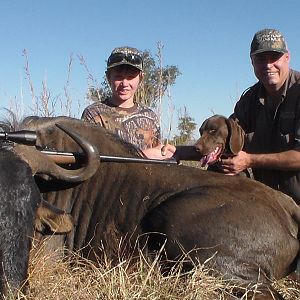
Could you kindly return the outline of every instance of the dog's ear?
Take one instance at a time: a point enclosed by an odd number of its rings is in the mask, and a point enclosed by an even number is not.
[[[227,124],[230,132],[229,145],[231,152],[235,155],[240,151],[243,149],[244,143],[244,136],[245,134],[243,129],[241,128],[237,122],[230,118],[229,118],[225,120]]]
[[[208,122],[208,119],[206,119],[202,124],[199,129],[200,137],[203,133],[203,131],[204,131],[206,126]]]

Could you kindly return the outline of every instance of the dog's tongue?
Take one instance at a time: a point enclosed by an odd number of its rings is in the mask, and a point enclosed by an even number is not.
[[[206,168],[211,164],[212,164],[218,160],[220,152],[221,152],[221,148],[220,147],[216,147],[214,151],[213,151],[209,154],[201,158],[200,161],[201,168]]]

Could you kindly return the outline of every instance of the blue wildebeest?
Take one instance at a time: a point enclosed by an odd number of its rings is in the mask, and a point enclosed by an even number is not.
[[[86,181],[79,184],[68,184],[55,180],[37,179],[38,184],[50,203],[72,214],[75,228],[64,239],[65,246],[73,250],[81,250],[82,255],[95,260],[100,257],[102,249],[112,258],[120,252],[120,241],[127,238],[126,251],[135,244],[140,235],[148,235],[147,245],[150,251],[157,251],[165,244],[165,260],[175,261],[181,258],[184,250],[193,262],[207,262],[207,266],[229,278],[236,280],[241,286],[247,286],[251,291],[251,285],[260,282],[256,290],[263,294],[253,293],[254,299],[273,299],[271,293],[277,299],[282,299],[280,295],[270,287],[270,280],[284,277],[295,270],[299,251],[298,231],[300,222],[300,209],[291,198],[260,183],[243,177],[224,175],[189,167],[163,164],[148,164],[100,162],[100,166],[95,175]],[[29,118],[24,121],[24,128],[37,131],[38,138],[37,145],[42,148],[46,146],[64,151],[79,152],[78,146],[67,136],[57,129],[56,123],[76,132],[96,147],[101,155],[110,155],[128,157],[138,157],[138,151],[132,146],[124,142],[104,129],[78,120],[64,117],[55,118]]]
[[[10,292],[14,293],[21,288],[26,291],[28,271],[29,254],[31,247],[34,227],[39,231],[47,230],[51,232],[60,233],[70,231],[73,226],[72,221],[70,216],[65,214],[63,211],[52,206],[47,202],[43,201],[39,190],[34,179],[34,174],[44,174],[65,181],[71,181],[76,182],[85,180],[93,174],[98,167],[98,154],[92,146],[86,143],[75,134],[74,138],[81,146],[88,155],[87,164],[85,168],[74,171],[61,168],[55,164],[45,155],[31,147],[23,145],[0,144],[0,298],[7,296]]]

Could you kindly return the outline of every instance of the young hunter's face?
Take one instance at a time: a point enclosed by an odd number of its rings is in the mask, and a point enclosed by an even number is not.
[[[140,80],[141,75],[141,71],[136,68],[125,65],[126,66],[115,67],[109,70],[108,76],[108,80],[112,91],[113,98],[120,104],[126,101],[133,102],[134,95],[138,88]]]
[[[267,91],[278,91],[282,87],[288,76],[289,72],[289,64],[290,56],[288,52],[284,54],[276,52],[264,52],[251,56],[252,63],[256,77],[262,82]]]

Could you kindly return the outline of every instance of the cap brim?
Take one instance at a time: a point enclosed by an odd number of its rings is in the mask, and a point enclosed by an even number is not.
[[[265,48],[263,49],[259,49],[250,53],[250,55],[254,55],[265,52],[274,52],[281,53],[283,54],[289,52],[285,49],[278,49],[268,48],[270,49]]]
[[[120,62],[112,64],[108,66],[107,65],[107,69],[109,69],[122,65],[129,65],[141,71],[143,71],[143,70],[140,66],[132,64],[128,62]]]

